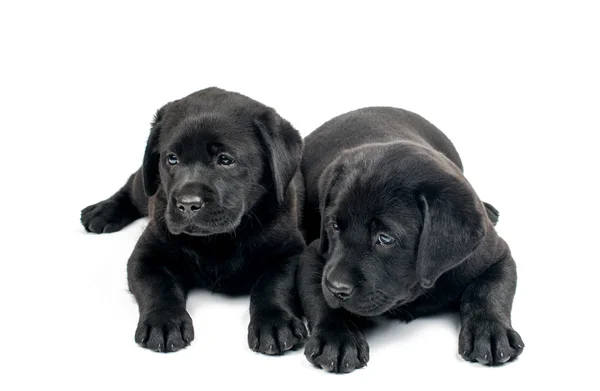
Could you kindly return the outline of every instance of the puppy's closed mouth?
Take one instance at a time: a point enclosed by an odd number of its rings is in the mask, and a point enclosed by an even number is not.
[[[213,231],[209,229],[197,226],[198,225],[189,225],[184,228],[183,229],[181,233],[183,233],[194,236],[205,236],[213,234]]]
[[[353,307],[347,306],[342,305],[344,308],[351,312],[361,316],[377,316],[382,314],[390,310],[394,305],[390,303],[370,303],[363,306],[357,306]]]
[[[231,231],[231,228],[228,226],[202,226],[195,224],[190,224],[182,226],[168,226],[169,232],[175,235],[179,235],[184,234],[192,236],[208,236],[212,235]]]
[[[191,219],[187,219],[187,221],[177,222],[172,222],[173,218],[169,215],[167,217],[167,226],[170,232],[175,235],[186,234],[192,236],[208,236],[217,234],[221,234],[234,231],[240,223],[243,213],[241,213],[233,219],[231,217],[225,216],[225,212],[214,212],[209,214],[206,218],[201,221],[194,221]]]
[[[231,232],[235,229],[236,225],[232,224],[221,224],[213,226],[201,226],[193,224],[184,227],[178,232],[171,232],[177,234],[186,234],[192,236],[206,236]]]
[[[347,310],[360,316],[367,316],[369,317],[381,315],[410,302],[411,298],[410,296],[395,300],[390,300],[390,298],[385,298],[378,294],[375,294],[365,300],[367,302],[357,303],[354,305],[347,303],[340,302],[340,306]]]

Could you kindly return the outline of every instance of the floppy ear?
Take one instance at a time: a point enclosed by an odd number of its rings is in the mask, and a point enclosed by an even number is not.
[[[326,223],[324,218],[325,214],[325,210],[329,203],[332,189],[336,183],[342,172],[343,168],[341,164],[334,162],[327,167],[320,176],[318,185],[319,193],[319,206],[321,219],[320,224],[320,240],[319,253],[324,254],[329,250],[329,245],[326,230]]]
[[[424,217],[424,221],[419,244],[416,269],[419,283],[425,288],[430,288],[442,274],[462,263],[476,248],[481,242],[485,235],[485,212],[482,204],[468,183],[455,177],[456,182],[440,190],[427,190],[420,195]]]
[[[161,129],[161,125],[166,105],[157,111],[152,122],[150,134],[147,143],[144,155],[142,167],[142,176],[145,193],[149,198],[157,192],[159,185],[159,173],[158,169],[160,156],[160,151],[158,150],[159,138]]]
[[[278,203],[284,202],[285,193],[302,159],[303,145],[303,141],[298,131],[292,127],[290,123],[282,118],[273,110],[269,109],[255,120],[254,123],[259,132],[266,147],[273,181],[275,187]]]

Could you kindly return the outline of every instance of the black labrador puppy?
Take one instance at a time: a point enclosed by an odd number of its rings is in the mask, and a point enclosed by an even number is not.
[[[303,201],[303,184],[299,169],[303,143],[298,131],[272,109],[243,95],[214,88],[208,88],[167,104],[158,111],[152,124],[141,169],[131,176],[125,186],[108,199],[82,210],[81,222],[88,231],[98,233],[117,231],[138,218],[149,215],[149,221],[128,262],[128,284],[139,306],[140,317],[134,340],[144,347],[161,352],[176,351],[190,344],[194,337],[192,320],[186,310],[186,296],[192,288],[202,288],[227,294],[243,294],[251,291],[250,320],[248,342],[251,349],[268,354],[279,354],[302,342],[308,333],[297,315],[298,307],[294,278],[298,257],[306,246],[299,229],[300,208]]]
[[[306,183],[305,227],[308,237],[318,237],[302,255],[297,276],[299,293],[311,334],[305,346],[305,355],[310,362],[330,372],[349,372],[366,364],[369,358],[369,347],[362,331],[372,317],[383,315],[406,321],[442,310],[455,309],[460,311],[462,326],[459,339],[459,351],[464,359],[490,365],[500,364],[520,355],[524,345],[519,335],[511,326],[511,308],[517,281],[516,267],[508,246],[497,234],[493,226],[498,212],[490,205],[482,203],[463,174],[459,155],[447,137],[438,129],[418,115],[397,108],[375,107],[357,110],[330,120],[306,138],[302,169]]]

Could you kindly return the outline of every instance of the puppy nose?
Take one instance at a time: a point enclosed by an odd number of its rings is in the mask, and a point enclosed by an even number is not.
[[[326,286],[334,296],[340,300],[346,300],[352,295],[354,288],[353,286],[346,282],[341,281],[337,280],[332,280],[326,279]]]
[[[194,214],[204,206],[204,201],[201,197],[197,196],[183,196],[177,200],[177,208],[183,213],[189,216]]]

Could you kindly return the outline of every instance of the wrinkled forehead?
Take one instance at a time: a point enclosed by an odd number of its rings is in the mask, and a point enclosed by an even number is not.
[[[188,153],[198,155],[206,151],[221,152],[227,152],[239,156],[260,153],[261,146],[250,123],[237,123],[222,117],[216,116],[206,116],[202,117],[189,118],[179,123],[164,133],[164,137],[161,141],[162,151],[168,150],[179,154]]]
[[[370,170],[358,170],[350,175],[341,178],[330,204],[325,213],[347,222],[350,225],[360,225],[364,226],[377,225],[394,230],[401,230],[404,225],[413,225],[420,220],[418,203],[411,189],[405,188],[401,178]]]

